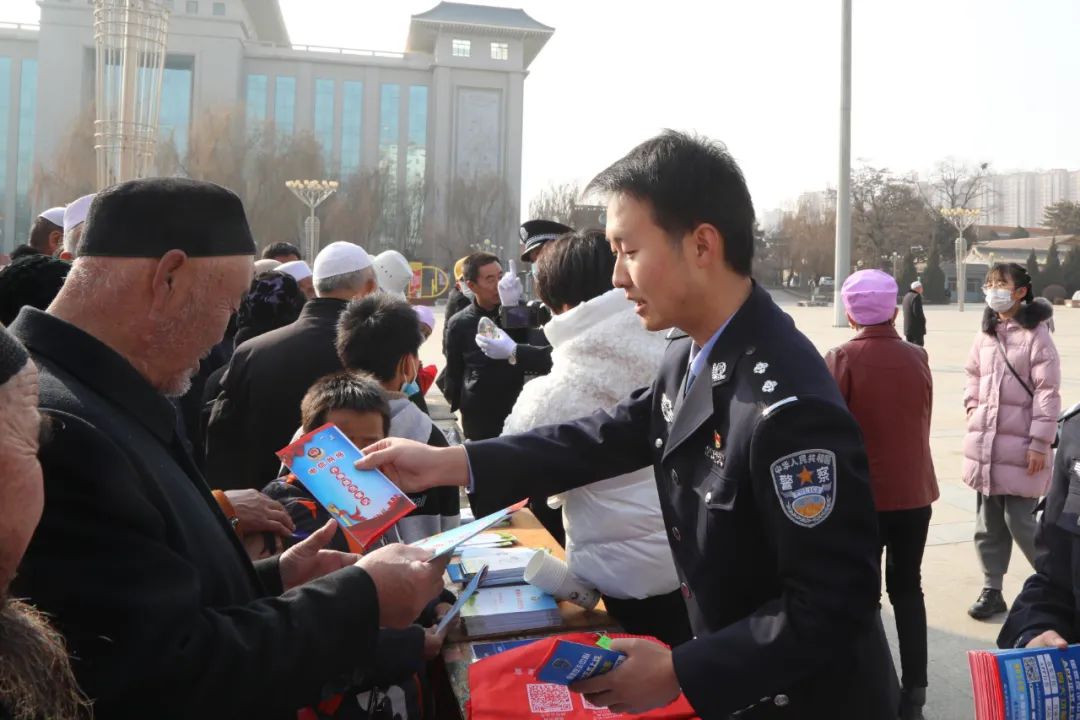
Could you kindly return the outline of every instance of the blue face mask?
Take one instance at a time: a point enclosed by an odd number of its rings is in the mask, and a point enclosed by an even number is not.
[[[408,397],[410,397],[421,392],[421,388],[414,378],[414,381],[406,382],[402,386],[400,391]]]

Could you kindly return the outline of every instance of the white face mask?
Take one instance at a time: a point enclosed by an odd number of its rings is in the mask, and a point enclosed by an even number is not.
[[[471,302],[475,296],[473,290],[463,283],[460,286],[460,290],[465,297]]]
[[[1013,300],[1011,291],[1007,289],[992,289],[984,291],[987,305],[994,311],[998,313],[1002,313],[1006,312],[1014,306],[1016,301]]]

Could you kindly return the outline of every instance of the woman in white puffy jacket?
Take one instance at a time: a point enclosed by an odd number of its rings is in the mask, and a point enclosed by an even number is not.
[[[601,410],[611,409],[634,390],[652,383],[667,345],[663,333],[649,333],[642,326],[623,290],[612,287],[614,257],[602,234],[593,232],[564,235],[550,244],[536,265],[537,293],[555,316],[543,329],[553,348],[551,372],[526,384],[504,425],[504,434],[524,432],[538,426],[571,420]],[[653,635],[673,646],[688,640],[691,635],[651,467],[572,490],[548,501],[562,506],[568,564],[573,575],[602,592],[608,611],[631,633]]]

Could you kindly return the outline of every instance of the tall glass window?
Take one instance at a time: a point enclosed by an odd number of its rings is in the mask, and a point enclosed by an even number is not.
[[[382,229],[384,239],[392,244],[397,244],[399,233],[399,202],[398,185],[400,128],[399,124],[401,89],[399,84],[385,84],[381,86],[380,105],[379,162],[386,190],[382,210]]]
[[[171,137],[179,157],[184,158],[188,149],[192,97],[193,63],[190,58],[167,58],[163,73],[159,115],[159,134],[163,139]]]
[[[34,59],[24,59],[21,63],[21,76],[18,118],[18,137],[16,191],[15,238],[20,239],[28,236],[32,219],[29,193],[32,173],[33,151],[34,146],[38,63]]]
[[[290,135],[294,132],[295,112],[296,78],[288,76],[276,76],[275,83],[274,121],[278,131],[286,135]]]
[[[343,86],[343,95],[341,129],[341,174],[343,178],[356,173],[360,168],[362,144],[363,83],[358,81],[344,81]]]
[[[266,75],[251,74],[247,76],[246,107],[246,118],[249,132],[267,120],[268,86],[268,79]]]
[[[334,115],[335,81],[328,79],[316,79],[315,84],[314,129],[315,136],[321,146],[326,172],[332,174],[334,130]]]
[[[408,236],[411,245],[420,244],[424,211],[426,167],[426,145],[428,114],[428,86],[414,85],[409,88],[408,123],[408,140],[406,150],[406,185],[407,189],[406,210],[409,219]]]
[[[2,215],[6,205],[7,193],[7,163],[9,150],[7,141],[12,105],[11,89],[12,67],[12,59],[5,57],[0,57],[0,215]],[[12,247],[22,241],[21,239],[14,242],[5,238],[1,238],[0,247]],[[4,227],[0,225],[0,233]]]

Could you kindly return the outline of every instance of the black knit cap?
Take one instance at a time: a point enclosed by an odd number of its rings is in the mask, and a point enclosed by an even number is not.
[[[22,256],[0,271],[0,323],[7,325],[14,321],[22,307],[29,306],[43,310],[51,304],[62,287],[71,266],[68,262],[40,254]]]
[[[181,178],[151,178],[125,182],[106,189],[96,195],[89,210],[83,235],[77,249],[77,257],[94,256],[135,258],[159,258],[171,250],[181,250],[191,257],[209,257],[255,255],[255,244],[239,197],[227,189],[211,183]]]
[[[29,358],[28,354],[19,341],[0,325],[0,386],[5,383],[25,366]]]

